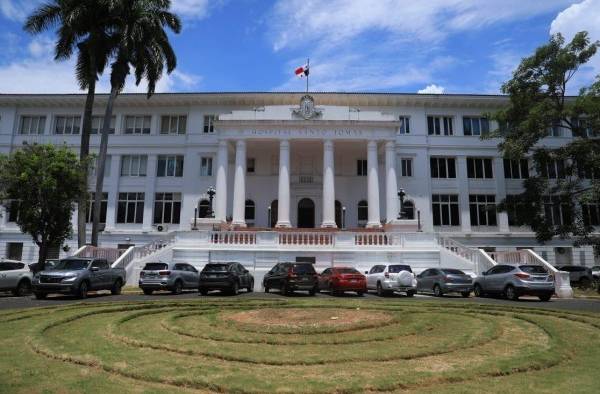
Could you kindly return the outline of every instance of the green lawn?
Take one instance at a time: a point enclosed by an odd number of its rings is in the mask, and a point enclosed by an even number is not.
[[[0,312],[0,393],[80,393],[133,392],[156,393],[212,391],[249,393],[260,392],[353,392],[376,391],[444,392],[598,392],[597,370],[600,365],[600,315],[549,311],[530,308],[454,303],[415,303],[410,300],[369,301],[286,299],[270,300],[224,298],[193,301],[83,304]]]

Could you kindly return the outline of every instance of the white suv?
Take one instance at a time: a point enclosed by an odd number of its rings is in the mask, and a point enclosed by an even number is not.
[[[0,291],[12,291],[15,296],[23,296],[28,294],[31,292],[32,274],[27,264],[25,264],[18,261],[0,259]]]
[[[376,290],[378,295],[381,296],[395,292],[405,292],[407,296],[412,297],[417,291],[417,280],[409,265],[391,264],[387,265],[375,265],[367,272],[365,272],[367,279],[367,290]]]

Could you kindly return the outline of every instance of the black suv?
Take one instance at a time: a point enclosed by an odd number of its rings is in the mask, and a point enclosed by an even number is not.
[[[588,288],[592,285],[593,277],[592,270],[588,267],[584,266],[568,265],[562,265],[564,266],[555,267],[560,271],[564,271],[569,272],[570,280],[571,284],[573,284],[583,288]]]
[[[223,263],[208,263],[203,269],[200,274],[198,289],[201,294],[205,295],[211,290],[216,290],[227,291],[234,295],[238,294],[240,288],[246,288],[248,292],[252,292],[254,287],[254,278],[242,264],[235,262],[227,262]]]
[[[271,289],[278,289],[282,295],[286,295],[296,290],[301,290],[308,291],[311,296],[315,294],[318,290],[318,276],[312,264],[310,263],[286,263],[277,263],[269,272],[265,274],[263,281],[263,286],[266,293]]]

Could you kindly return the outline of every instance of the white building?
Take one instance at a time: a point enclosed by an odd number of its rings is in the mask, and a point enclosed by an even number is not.
[[[201,265],[210,260],[238,260],[259,270],[282,260],[313,259],[318,265],[345,264],[367,267],[376,262],[403,260],[418,268],[438,264],[469,266],[464,252],[455,253],[460,246],[445,248],[453,241],[494,252],[531,248],[550,263],[594,264],[592,248],[574,248],[568,241],[556,240],[540,246],[530,229],[518,226],[506,212],[497,213],[493,207],[508,195],[520,193],[522,180],[534,171],[531,163],[506,162],[498,153],[496,140],[480,140],[479,135],[492,127],[483,115],[507,103],[507,97],[480,95],[438,95],[351,93],[315,93],[301,102],[303,93],[177,93],[155,95],[149,100],[142,94],[124,94],[118,98],[110,137],[104,190],[103,219],[105,226],[100,238],[102,247],[142,246],[153,242],[168,246],[146,258],[177,258]],[[25,143],[67,144],[78,151],[85,95],[10,95],[0,95],[0,152],[7,153]],[[27,235],[21,233],[13,220],[19,209],[5,210],[0,219],[0,255],[34,262],[38,250]],[[100,139],[97,133],[107,96],[97,96],[90,150],[97,151]],[[204,217],[208,208],[207,189],[215,187],[215,220],[196,220],[197,231],[193,230],[195,210]],[[569,130],[556,130],[555,135],[542,143],[556,147],[572,139]],[[414,220],[397,221],[399,206],[398,191],[401,187],[406,193],[405,213]],[[77,249],[75,236],[63,250],[57,247],[53,254],[70,255]],[[149,247],[139,249],[132,261],[142,261]],[[95,177],[91,177],[90,190],[94,190]]]

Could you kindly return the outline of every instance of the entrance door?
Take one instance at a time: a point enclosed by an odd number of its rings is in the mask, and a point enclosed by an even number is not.
[[[298,205],[297,226],[299,228],[315,228],[315,207],[314,202],[308,198],[304,198],[299,201]]]

